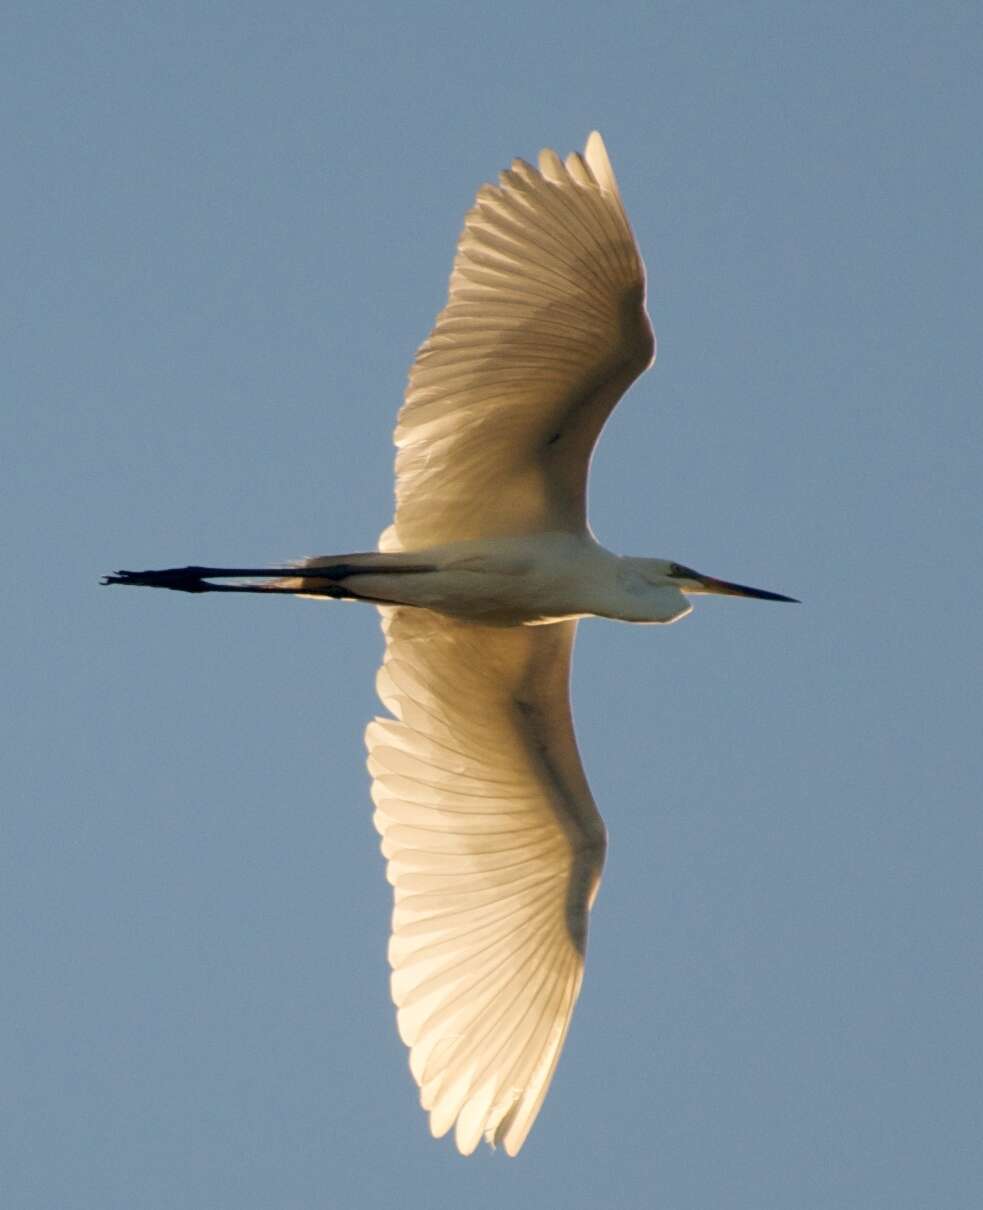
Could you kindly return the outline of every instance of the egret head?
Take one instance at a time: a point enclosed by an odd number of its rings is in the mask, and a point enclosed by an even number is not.
[[[674,562],[658,561],[663,564],[666,581],[687,594],[707,594],[740,596],[758,599],[798,603],[795,598],[772,592],[718,579],[704,575],[686,566]]]

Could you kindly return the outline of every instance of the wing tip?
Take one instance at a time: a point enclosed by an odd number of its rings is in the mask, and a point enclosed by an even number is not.
[[[590,132],[585,145],[584,158],[593,175],[601,188],[620,199],[620,191],[617,181],[604,140],[600,132],[595,129]]]

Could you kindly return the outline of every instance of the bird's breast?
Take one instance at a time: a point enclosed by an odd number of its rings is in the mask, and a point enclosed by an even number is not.
[[[537,625],[602,613],[616,575],[617,559],[587,537],[570,534],[546,534],[529,537],[478,540],[413,553],[430,570],[410,575],[395,570],[359,576],[359,590],[369,597],[427,609],[490,626]]]

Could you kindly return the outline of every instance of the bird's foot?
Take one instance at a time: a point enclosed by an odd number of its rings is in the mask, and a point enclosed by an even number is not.
[[[134,571],[120,570],[111,575],[104,576],[100,582],[103,586],[117,584],[136,586],[158,587],[193,593],[207,592],[213,587],[205,583],[202,577],[206,569],[189,565],[188,567],[157,570]]]

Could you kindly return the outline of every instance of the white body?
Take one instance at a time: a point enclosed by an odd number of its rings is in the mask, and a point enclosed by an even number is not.
[[[335,582],[373,600],[426,608],[487,626],[535,625],[592,616],[639,623],[669,623],[689,613],[692,607],[681,589],[665,582],[665,561],[621,557],[603,548],[587,531],[579,534],[556,532],[506,538],[476,539],[389,555],[320,557],[306,562],[308,568],[338,563],[338,559],[393,566],[393,572],[363,573]],[[399,567],[425,565],[429,570],[415,574],[398,571]],[[318,581],[306,580],[303,592],[317,596]]]

